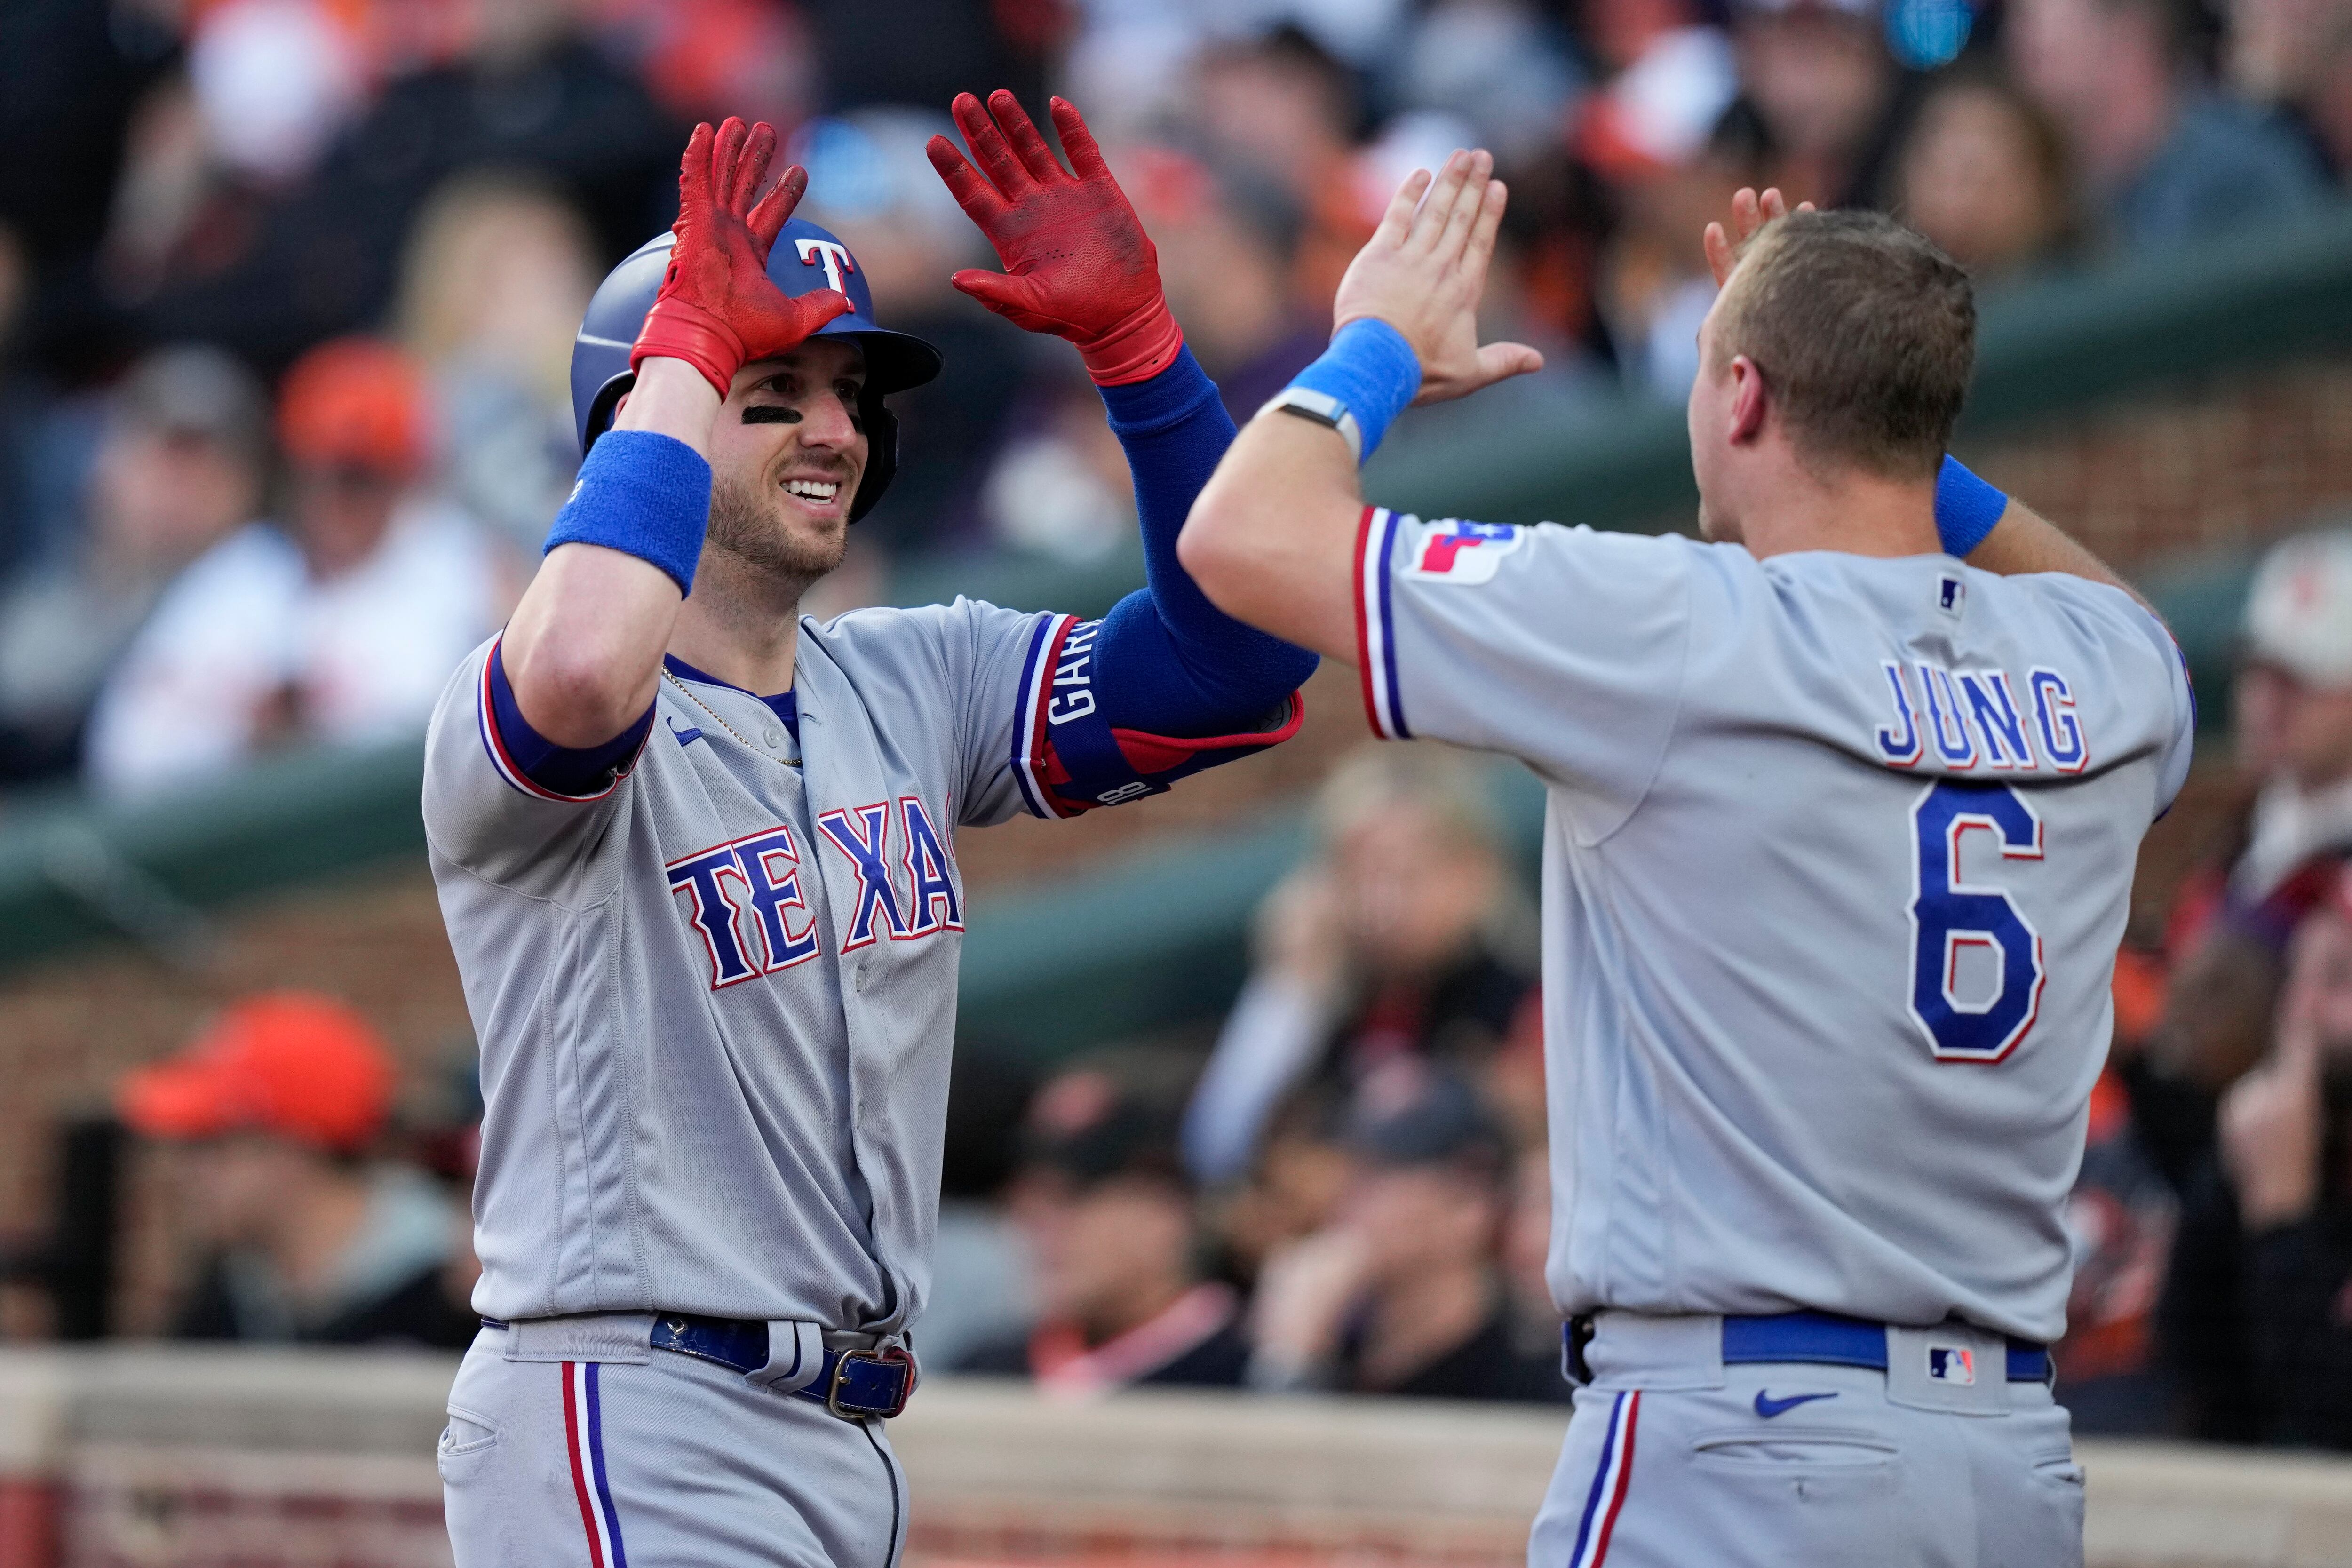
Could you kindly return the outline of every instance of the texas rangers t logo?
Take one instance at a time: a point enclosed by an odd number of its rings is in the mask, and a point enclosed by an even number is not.
[[[1466,585],[1481,584],[1493,580],[1503,558],[1523,543],[1522,531],[1514,525],[1485,523],[1450,519],[1426,524],[1410,544],[1403,575]]]
[[[856,270],[846,247],[833,240],[802,237],[795,240],[795,247],[798,258],[803,265],[823,265],[827,287],[837,291],[841,290],[844,275]]]

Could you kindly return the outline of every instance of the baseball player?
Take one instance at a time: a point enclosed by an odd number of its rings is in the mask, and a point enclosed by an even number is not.
[[[1360,501],[1356,463],[1408,401],[1454,397],[1538,363],[1526,347],[1476,344],[1475,310],[1506,195],[1482,153],[1409,181],[1340,286],[1332,348],[1250,423],[1193,510],[1180,550],[1212,599],[1252,624],[1355,664],[1377,734],[1442,739],[1522,758],[1549,785],[1543,887],[1547,1068],[1556,1206],[1548,1280],[1571,1331],[1577,1409],[1529,1552],[1538,1568],[1739,1564],[2046,1568],[2081,1562],[2082,1485],[2043,1347],[2062,1331],[2070,1257],[2062,1217],[2109,1029],[2109,984],[2138,842],[2189,767],[2193,703],[2169,634],[2096,560],[1944,458],[1972,364],[1974,312],[1967,277],[1930,244],[1876,215],[1782,212],[1744,192],[1734,228],[1708,236],[1725,285],[1701,331],[1702,370],[1688,403],[1702,538],[1418,521]]]
[[[796,605],[891,479],[898,432],[886,397],[937,373],[930,346],[877,325],[858,260],[837,237],[790,216],[806,179],[797,167],[756,201],[775,141],[768,127],[698,127],[684,156],[678,223],[614,271],[592,301],[572,370],[585,462],[540,571],[508,626],[452,679],[430,730],[423,804],[433,866],[480,1045],[487,1109],[475,1205],[484,1327],[456,1380],[439,1458],[459,1568],[774,1563],[889,1568],[904,1541],[904,1484],[881,1430],[914,1386],[913,1325],[929,1288],[964,901],[955,829],[1124,802],[1292,734],[1313,658],[1211,607],[1173,559],[1175,532],[1234,430],[1162,300],[1154,250],[1073,109],[1053,106],[1072,169],[1064,169],[1008,93],[954,105],[971,158],[935,138],[929,155],[1008,269],[959,273],[957,286],[1017,322],[1076,343],[1131,457],[1150,581],[1097,623],[970,603],[801,620]]]

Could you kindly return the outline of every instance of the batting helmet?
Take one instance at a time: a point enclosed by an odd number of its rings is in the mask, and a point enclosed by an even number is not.
[[[785,225],[770,253],[767,274],[788,298],[831,287],[846,295],[854,309],[819,330],[817,336],[846,338],[863,349],[866,375],[860,401],[860,416],[870,445],[867,464],[848,515],[853,522],[873,509],[890,481],[898,464],[898,421],[883,402],[887,395],[930,382],[941,368],[941,356],[932,345],[912,335],[883,330],[875,322],[867,282],[846,246],[829,231],[796,217]],[[629,363],[631,348],[658,292],[675,237],[666,232],[641,247],[610,273],[593,297],[575,342],[570,373],[575,419],[583,454],[612,423],[616,405],[635,382]]]

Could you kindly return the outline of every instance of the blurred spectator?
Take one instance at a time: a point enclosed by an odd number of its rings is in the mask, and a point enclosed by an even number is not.
[[[346,1005],[325,997],[278,992],[235,1004],[178,1056],[128,1075],[118,1089],[119,1111],[136,1131],[176,1144],[178,1191],[195,1240],[207,1250],[201,1275],[177,1311],[174,1334],[188,1339],[356,1343],[405,1342],[456,1349],[472,1342],[478,1321],[443,1281],[465,1217],[435,1184],[415,1170],[367,1160],[390,1112],[395,1068],[376,1033]]]
[[[1337,1218],[1354,1172],[1355,1160],[1340,1142],[1333,1107],[1294,1099],[1278,1109],[1259,1139],[1257,1157],[1238,1183],[1230,1183],[1216,1190],[1212,1219],[1229,1273],[1244,1284],[1255,1283],[1269,1258],[1327,1227]]]
[[[26,313],[20,348],[47,374],[75,380],[120,363],[120,337],[110,329],[94,281],[93,258],[117,199],[117,180],[133,106],[168,66],[177,46],[164,5],[91,0],[9,0],[0,6],[0,223],[21,247],[34,306]]]
[[[411,361],[389,345],[356,338],[323,344],[293,368],[281,392],[278,429],[290,475],[286,532],[257,523],[215,546],[172,584],[100,695],[85,758],[90,783],[110,794],[132,795],[185,784],[273,745],[297,740],[347,744],[391,740],[422,729],[451,668],[498,625],[512,597],[513,577],[471,520],[425,491],[431,414],[424,381]]]
[[[2352,1449],[2352,883],[2341,876],[2295,935],[2269,1057],[2231,1088],[2221,1110],[2219,1162],[2191,1191],[2167,1304],[2167,1329],[2189,1392],[2194,1436]]]
[[[1347,266],[1370,234],[1390,191],[1368,192],[1351,173],[1360,114],[1357,82],[1352,73],[1303,29],[1288,25],[1256,38],[1221,44],[1203,54],[1192,73],[1190,124],[1220,163],[1255,170],[1286,193],[1304,218],[1294,265],[1293,288],[1299,299],[1324,311]]]
[[[1523,1142],[1514,1170],[1510,1209],[1499,1256],[1514,1346],[1524,1357],[1557,1360],[1561,1351],[1564,1321],[1552,1301],[1547,1275],[1552,1215],[1551,1180],[1548,1146],[1540,1140],[1540,1128],[1536,1140]]]
[[[33,287],[32,264],[16,230],[0,221],[0,583],[37,552],[44,531],[34,472],[38,463],[37,429],[46,410],[40,387],[19,368],[17,335]]]
[[[2021,85],[2061,126],[2103,240],[2125,247],[2180,245],[2292,213],[2313,203],[2322,186],[2315,159],[2294,136],[2249,108],[2219,96],[2196,78],[2188,47],[2193,17],[2188,0],[2016,0],[2004,26],[2004,43]]]
[[[508,538],[520,551],[535,557],[574,479],[579,458],[568,377],[573,341],[600,274],[592,242],[576,212],[557,193],[509,174],[460,175],[437,192],[420,215],[403,259],[397,317],[402,342],[433,379],[444,486],[454,501]]]
[[[2166,942],[2174,961],[2167,1020],[2156,1047],[2157,1066],[2208,1094],[2217,1094],[2254,1063],[2271,1041],[2272,1014],[2290,933],[2331,886],[2336,868],[2352,852],[2352,529],[2337,528],[2288,539],[2267,552],[2255,574],[2247,605],[2233,715],[2241,772],[2259,785],[2242,847],[2229,865],[2209,867],[2190,881],[2177,902]]]
[[[1585,33],[1608,80],[1582,100],[1568,131],[1574,161],[1561,170],[1542,163],[1515,174],[1507,230],[1536,218],[1526,282],[1531,316],[1584,344],[1610,349],[1624,384],[1677,398],[1696,374],[1695,329],[1714,298],[1713,283],[1690,242],[1686,214],[1698,203],[1715,204],[1723,175],[1753,180],[1762,173],[1752,115],[1731,128],[1742,139],[1717,149],[1712,135],[1738,92],[1730,40],[1685,0],[1593,0],[1585,10]],[[1737,146],[1748,151],[1737,169],[1727,156]],[[1542,343],[1548,357],[1557,364],[1557,344]]]
[[[1045,1084],[1031,1108],[1016,1214],[1029,1236],[1038,1268],[1041,1321],[1031,1334],[984,1348],[964,1363],[970,1372],[1031,1375],[1047,1392],[1081,1395],[1131,1385],[1237,1386],[1248,1360],[1236,1298],[1229,1287],[1202,1279],[1197,1207],[1177,1149],[1174,1118],[1104,1069],[1066,1071]]]
[[[823,89],[814,40],[804,12],[786,0],[585,0],[606,47],[635,62],[648,88],[667,110],[683,122],[719,121],[730,113],[752,121],[764,120],[788,132],[817,108]]]
[[[1098,562],[1134,546],[1137,509],[1124,450],[1109,428],[1097,391],[1073,364],[1065,374],[1039,377],[1028,399],[1038,411],[997,455],[982,483],[979,503],[992,540],[1013,549],[1071,562]]]
[[[1696,157],[1738,92],[1738,76],[1731,44],[1721,29],[1699,23],[1695,9],[1674,0],[1596,0],[1590,11],[1596,47],[1614,73],[1605,89],[1586,99],[1578,111],[1573,136],[1585,161],[1620,178],[1675,168]]]
[[[945,1131],[938,1227],[932,1253],[932,1285],[919,1325],[918,1344],[927,1366],[955,1368],[983,1346],[1024,1339],[1034,1319],[1034,1263],[1020,1227],[1006,1210],[1006,1189],[1015,1172],[1022,1119],[1033,1090],[1028,1076],[1007,1065],[1004,1046],[959,1039],[953,1058]]]
[[[997,0],[984,6],[967,0],[797,0],[815,37],[825,102],[838,110],[879,104],[918,105],[938,112],[963,89],[983,97],[995,88],[1010,89],[1043,124],[1045,68],[1075,7],[1051,0]]]
[[[1823,207],[1875,205],[1897,115],[1900,72],[1886,45],[1878,0],[1734,0],[1731,33],[1743,94],[1730,112],[1757,125],[1769,165],[1769,179],[1786,193],[1791,204],[1810,200]]]
[[[1414,1060],[1392,1060],[1363,1080],[1349,1114],[1346,1139],[1359,1166],[1337,1222],[1266,1260],[1252,1312],[1251,1384],[1268,1389],[1323,1388],[1444,1399],[1567,1401],[1556,1340],[1548,1353],[1525,1354],[1516,1347],[1507,1291],[1496,1267],[1514,1185],[1508,1147],[1465,1077]]]
[[[1393,100],[1401,108],[1442,111],[1473,126],[1477,144],[1486,146],[1506,167],[1538,153],[1557,136],[1582,84],[1556,26],[1526,0],[1437,0],[1412,21],[1402,44],[1387,55]]]
[[[1087,0],[1073,8],[1079,23],[1060,64],[1059,89],[1063,95],[1084,106],[1091,131],[1106,147],[1126,142],[1184,118],[1193,107],[1189,90],[1191,67],[1206,43],[1206,19],[1197,8],[1169,5],[1155,0]]]
[[[1185,1150],[1192,1171],[1204,1181],[1230,1180],[1248,1169],[1276,1107],[1290,1094],[1340,1104],[1367,1072],[1399,1056],[1444,1060],[1475,1071],[1492,1062],[1510,1041],[1540,1035],[1520,939],[1532,928],[1501,860],[1483,774],[1461,754],[1436,747],[1371,746],[1336,769],[1318,801],[1320,855],[1271,893],[1259,911],[1256,967],[1229,1018],[1185,1119]]]
[[[2175,1394],[2168,1365],[2156,1353],[2156,1319],[2179,1214],[2174,1187],[2150,1156],[2136,1110],[2138,1058],[2163,1016],[2165,978],[2158,957],[2128,946],[2118,953],[2114,980],[2115,1026],[2107,1063],[2091,1096],[2084,1155],[2063,1214],[2074,1261],[2063,1337],[2052,1350],[2076,1431],[2114,1435],[2160,1435],[2171,1429]]]
[[[1578,163],[1604,183],[1609,219],[1586,218],[1601,239],[1591,262],[1589,309],[1626,385],[1664,399],[1680,400],[1696,374],[1696,331],[1717,292],[1701,252],[1690,239],[1738,186],[1764,179],[1763,134],[1751,110],[1729,115],[1739,85],[1731,44],[1720,27],[1702,24],[1696,7],[1682,0],[1596,0],[1588,11],[1588,28],[1600,60],[1615,74],[1582,103],[1570,132]]]
[[[1034,363],[1069,365],[1075,359],[1058,343],[1037,344],[954,289],[950,279],[960,268],[998,265],[984,238],[961,210],[929,163],[923,147],[934,132],[958,137],[950,121],[936,110],[878,108],[810,121],[793,139],[789,154],[808,168],[811,186],[800,212],[842,237],[864,269],[879,319],[894,329],[920,336],[940,348],[944,365],[939,380],[891,401],[900,421],[900,468],[887,498],[853,534],[853,550],[880,544],[896,548],[940,543],[973,526],[982,477]]]
[[[186,65],[194,101],[208,147],[236,175],[266,187],[307,175],[329,143],[363,105],[366,84],[359,37],[329,6],[313,0],[221,0],[194,9]]]
[[[2339,183],[2352,176],[2352,4],[2345,0],[2232,0],[2223,7],[2227,19],[2226,75],[2231,85],[2246,101],[2274,107],[2305,134]]]
[[[172,579],[192,561],[258,514],[268,461],[268,411],[263,390],[249,371],[218,350],[190,346],[158,351],[136,365],[113,395],[88,485],[84,524],[67,558],[18,580],[0,595],[0,781],[20,781],[69,771],[78,760],[84,724],[103,681]]]
[[[1630,156],[1621,161],[1615,191],[1621,217],[1601,258],[1596,301],[1626,384],[1663,401],[1683,401],[1699,369],[1697,331],[1717,292],[1701,247],[1691,241],[1713,215],[1727,210],[1733,192],[1763,180],[1765,167],[1752,121],[1727,114],[1701,151],[1682,163],[1651,167]]]
[[[1897,157],[1889,205],[1909,224],[1940,246],[1980,281],[2053,262],[2078,240],[2073,179],[2061,133],[2040,107],[1990,71],[1961,70],[1940,77],[1927,92]]]
[[[454,174],[487,168],[525,168],[562,191],[583,214],[602,258],[617,259],[671,221],[677,159],[686,133],[584,32],[575,0],[505,0],[473,9],[464,54],[394,74],[362,114],[328,145],[314,170],[289,184],[257,186],[248,180],[215,181],[219,154],[199,122],[191,132],[184,115],[131,158],[125,188],[146,184],[152,199],[120,204],[112,249],[141,263],[117,268],[135,321],[152,332],[218,341],[274,369],[324,337],[372,326],[392,303],[403,244],[415,213]],[[167,196],[195,182],[194,198]]]
[[[1327,346],[1330,333],[1328,294],[1308,308],[1295,287],[1305,213],[1292,195],[1261,170],[1244,162],[1201,163],[1157,149],[1141,149],[1130,157],[1137,208],[1152,233],[1169,301],[1202,367],[1216,380],[1236,421],[1245,421]]]

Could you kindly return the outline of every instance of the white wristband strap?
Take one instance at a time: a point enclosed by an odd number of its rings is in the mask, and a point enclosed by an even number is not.
[[[1258,414],[1278,409],[1336,430],[1346,440],[1353,460],[1361,463],[1363,444],[1360,426],[1347,404],[1325,393],[1295,384],[1286,388],[1260,407]]]

